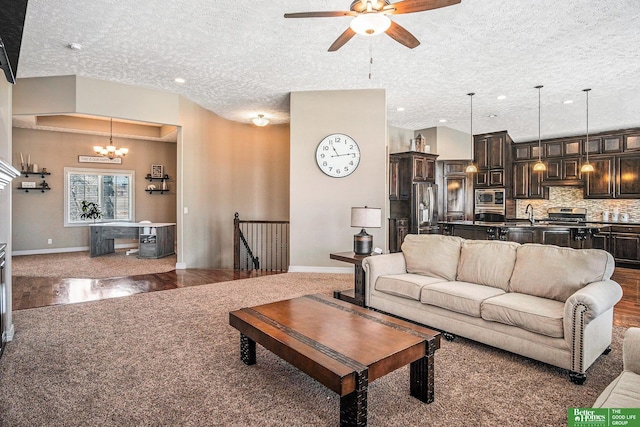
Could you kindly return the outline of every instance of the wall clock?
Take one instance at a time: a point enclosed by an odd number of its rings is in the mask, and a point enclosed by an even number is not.
[[[329,135],[322,140],[319,144],[316,151],[316,161],[318,166],[322,172],[331,177],[344,177],[353,173],[359,165],[361,155],[359,147],[355,140],[347,135],[339,133]]]

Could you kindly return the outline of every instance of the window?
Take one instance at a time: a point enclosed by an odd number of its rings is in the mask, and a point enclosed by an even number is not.
[[[93,202],[98,204],[102,213],[102,218],[94,222],[134,221],[134,181],[135,175],[134,171],[122,170],[105,170],[95,169],[65,168],[65,226],[90,225],[94,220],[81,219],[82,209],[82,201]]]

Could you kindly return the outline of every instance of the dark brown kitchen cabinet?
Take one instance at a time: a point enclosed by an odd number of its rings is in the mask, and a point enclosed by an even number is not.
[[[505,167],[505,151],[506,133],[501,135],[479,136],[474,142],[477,165],[479,169],[499,169]]]
[[[640,198],[640,156],[618,156],[616,164],[616,197],[621,198]]]
[[[389,164],[389,200],[398,200],[400,195],[399,180],[399,163],[398,159],[391,158]]]
[[[476,174],[474,185],[476,188],[497,187],[510,187],[512,149],[511,145],[513,142],[506,131],[474,136],[474,157],[478,170]],[[509,173],[504,173],[506,169]]]
[[[513,197],[519,199],[544,199],[548,198],[548,188],[541,185],[544,177],[544,172],[534,171],[533,168],[536,162],[514,162],[513,175],[512,179],[514,192],[513,193]]]
[[[438,161],[436,172],[438,188],[438,206],[439,220],[452,221],[473,220],[473,177],[466,173],[466,168],[470,162],[467,161]]]
[[[580,160],[577,158],[572,159],[568,158],[566,159],[549,159],[546,163],[547,169],[545,173],[545,180],[576,180],[580,179]]]
[[[613,198],[614,194],[615,168],[614,157],[602,157],[600,158],[591,158],[590,163],[594,166],[594,171],[589,173],[585,173],[586,177],[585,198]]]
[[[419,156],[413,156],[413,181],[429,181],[433,182],[435,179],[435,159],[427,157]]]
[[[640,135],[636,134],[632,135],[625,135],[624,140],[624,150],[625,152],[630,151],[640,151]]]
[[[547,244],[559,246],[564,247],[572,247],[571,231],[568,229],[541,229],[542,244]]]
[[[409,232],[409,218],[390,218],[389,221],[389,250],[391,253],[400,252],[403,241],[406,236]]]
[[[621,198],[636,199],[640,198],[640,155],[620,155],[617,156],[590,158],[590,162],[594,167],[594,172],[585,174],[587,183],[585,190],[585,198]]]
[[[617,262],[625,263],[640,264],[640,227],[636,226],[613,226],[610,228],[609,241],[609,250]]]
[[[501,229],[501,235],[504,240],[523,244],[526,243],[535,243],[535,230],[531,227],[510,227]]]

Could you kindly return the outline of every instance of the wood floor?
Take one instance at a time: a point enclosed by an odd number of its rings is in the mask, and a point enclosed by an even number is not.
[[[156,291],[248,278],[268,274],[278,274],[271,272],[237,272],[229,270],[186,269],[188,270],[176,270],[165,273],[102,279],[75,279],[55,278],[13,277],[13,309],[18,310],[51,305],[75,303]],[[640,327],[640,270],[617,267],[613,277],[623,288],[623,298],[614,309],[614,325],[625,327]]]

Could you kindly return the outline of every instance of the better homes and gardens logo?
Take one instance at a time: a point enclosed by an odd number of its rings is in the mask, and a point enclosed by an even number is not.
[[[568,418],[568,427],[608,427],[615,426],[640,427],[640,408],[623,408],[619,409],[607,408],[569,408],[567,412]]]

